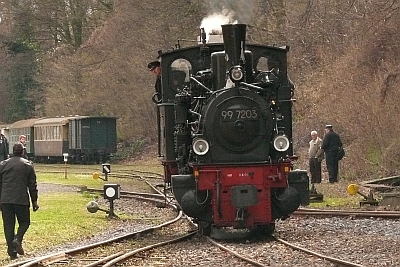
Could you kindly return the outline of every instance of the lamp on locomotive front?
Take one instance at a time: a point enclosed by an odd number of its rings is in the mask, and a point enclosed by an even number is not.
[[[284,152],[284,151],[288,150],[289,146],[290,146],[290,142],[286,135],[282,134],[284,135],[279,135],[275,136],[274,141],[273,139],[273,144],[275,149],[280,152]]]
[[[239,65],[235,66],[233,66],[229,71],[229,75],[231,80],[234,82],[239,82],[243,80],[244,76],[244,72],[243,68]]]
[[[194,153],[201,156],[206,154],[209,150],[209,145],[207,141],[203,139],[199,138],[193,141],[193,145],[192,145]]]

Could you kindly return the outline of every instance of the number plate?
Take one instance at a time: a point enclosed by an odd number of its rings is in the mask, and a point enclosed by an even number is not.
[[[221,121],[227,121],[246,120],[257,120],[258,118],[258,116],[257,109],[253,108],[255,109],[232,109],[222,110],[220,116],[221,114]]]

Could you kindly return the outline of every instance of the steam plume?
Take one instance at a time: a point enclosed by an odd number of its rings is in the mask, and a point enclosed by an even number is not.
[[[221,25],[225,24],[236,23],[238,21],[234,21],[233,18],[234,13],[232,12],[224,11],[224,13],[214,13],[203,19],[201,23],[201,27],[199,28],[204,28],[206,33],[208,34],[212,33],[217,34],[222,34],[222,30]]]

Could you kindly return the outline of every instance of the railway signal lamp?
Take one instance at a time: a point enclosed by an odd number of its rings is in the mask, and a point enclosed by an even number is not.
[[[67,179],[67,166],[68,158],[69,154],[67,153],[63,153],[64,160],[65,166],[65,179]]]
[[[103,188],[104,190],[104,198],[108,200],[109,200],[110,206],[109,213],[108,218],[117,217],[114,212],[114,200],[120,198],[120,185],[118,184],[105,184]]]
[[[113,200],[121,198],[120,197],[120,185],[118,184],[105,184],[103,188],[104,190],[104,198],[109,200]]]
[[[105,173],[105,179],[103,180],[107,181],[108,179],[108,174],[111,173],[111,164],[107,163],[103,163],[105,164],[102,164],[102,171],[104,175]]]
[[[360,206],[364,205],[365,204],[373,205],[375,206],[379,204],[379,202],[374,198],[372,190],[369,191],[369,195],[368,196],[359,191],[359,189],[358,185],[354,184],[350,184],[347,188],[347,192],[351,195],[359,194],[360,195],[364,197],[364,200],[360,201]]]

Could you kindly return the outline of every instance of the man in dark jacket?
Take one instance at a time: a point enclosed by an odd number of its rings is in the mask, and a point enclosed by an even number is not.
[[[162,99],[162,93],[161,72],[161,65],[160,61],[156,60],[158,61],[153,61],[148,64],[148,68],[152,73],[156,75],[156,81],[154,86],[155,90],[155,92],[152,97],[153,102],[157,104],[161,103]],[[161,141],[160,118],[160,112],[158,104],[155,108],[156,110],[157,117],[158,133],[158,137],[159,143],[158,148],[158,152],[159,158],[161,155],[161,148],[160,143],[161,145],[160,139]]]
[[[148,64],[148,67],[149,71],[150,71],[156,75],[156,79],[155,88],[156,93],[161,94],[161,65],[160,61],[153,61]]]
[[[4,160],[8,158],[9,150],[9,143],[6,137],[2,134],[0,134],[0,161]]]
[[[334,133],[332,125],[326,125],[325,130],[325,135],[321,147],[325,152],[327,169],[329,174],[329,182],[332,183],[338,182],[338,174],[339,160],[338,155],[339,147],[342,147],[342,142],[339,135],[335,132]]]
[[[13,155],[10,159],[5,160],[0,163],[0,204],[4,228],[5,237],[8,248],[7,251],[11,259],[16,259],[18,254],[23,255],[24,251],[22,247],[23,238],[30,225],[30,200],[32,203],[33,211],[37,211],[39,207],[37,203],[38,195],[36,176],[34,168],[30,162],[26,159],[22,158],[23,150],[23,146],[20,142],[13,146]],[[16,235],[15,233],[15,228],[16,218],[18,221],[18,227]]]

